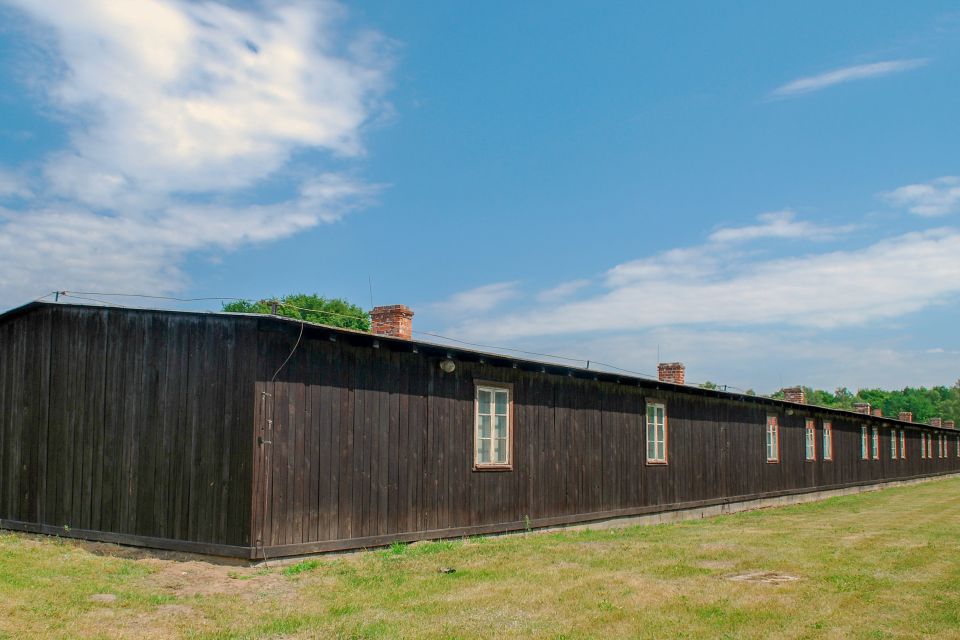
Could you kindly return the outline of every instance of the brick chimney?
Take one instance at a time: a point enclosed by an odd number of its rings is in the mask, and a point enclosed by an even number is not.
[[[953,429],[954,427],[955,429],[955,422],[952,420],[944,420],[943,425],[944,427]]]
[[[882,409],[880,408],[873,408],[872,411],[872,415],[876,417],[883,417]]]
[[[408,340],[412,339],[412,319],[414,312],[408,307],[404,305],[375,306],[370,313],[372,333],[379,335],[400,338]]]
[[[941,427],[943,426],[942,422],[943,422],[941,417],[935,417],[930,419],[930,425],[934,427]]]
[[[913,422],[913,416],[912,412],[902,411],[898,415],[898,420],[906,422]]]
[[[804,392],[802,388],[798,386],[796,387],[784,388],[783,391],[785,401],[794,403],[805,404],[806,401]]]
[[[658,377],[660,381],[668,382],[678,384],[685,384],[685,366],[679,362],[671,363],[658,363]]]
[[[871,413],[871,405],[868,403],[854,403],[853,407],[855,412],[870,415]]]

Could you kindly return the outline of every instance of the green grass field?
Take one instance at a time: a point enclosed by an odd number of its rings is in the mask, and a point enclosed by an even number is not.
[[[311,560],[281,568],[243,568],[152,558],[131,549],[0,532],[0,638],[522,638],[960,638],[960,479],[949,479],[801,505],[676,524],[610,530],[554,532],[418,544]]]

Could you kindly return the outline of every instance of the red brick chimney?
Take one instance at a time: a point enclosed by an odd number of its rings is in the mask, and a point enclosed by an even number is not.
[[[955,421],[951,420],[944,420],[943,425],[944,427],[953,429],[954,427],[955,429]]]
[[[900,421],[911,422],[913,421],[913,416],[912,412],[902,411],[898,413],[898,418]]]
[[[372,333],[379,335],[400,338],[408,340],[412,339],[412,319],[414,312],[408,307],[404,305],[375,306],[370,313]]]
[[[941,417],[935,417],[930,419],[930,425],[934,427],[943,427],[942,422],[943,422]]]
[[[796,386],[798,387],[783,388],[784,398],[785,401],[794,403],[805,404],[805,394],[802,387]]]
[[[660,381],[668,382],[678,384],[685,384],[685,366],[679,362],[671,363],[658,363],[658,377]]]
[[[872,415],[876,417],[883,417],[882,409],[880,408],[873,408],[872,411]]]
[[[870,415],[871,413],[871,405],[868,403],[854,403],[853,407],[855,412]]]

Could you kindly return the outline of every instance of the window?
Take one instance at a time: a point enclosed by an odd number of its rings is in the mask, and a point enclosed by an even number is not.
[[[778,463],[780,458],[779,445],[779,430],[778,417],[774,415],[768,415],[766,429],[766,458],[768,463]]]
[[[816,461],[816,452],[815,448],[816,444],[816,439],[815,420],[808,418],[805,423],[806,443],[806,461]]]
[[[957,437],[956,448],[956,454],[959,459],[960,457],[960,436]]]
[[[943,456],[942,436],[938,434],[937,437],[937,454],[938,458],[942,458]]]
[[[898,457],[897,434],[896,430],[891,429],[890,434],[890,449],[891,459],[897,459]]]
[[[646,438],[647,448],[647,462],[653,464],[667,464],[667,430],[665,405],[661,403],[648,401],[647,406]]]
[[[906,444],[905,431],[900,429],[900,459],[906,459]]]
[[[921,458],[924,459],[926,458],[926,435],[925,433],[921,433]]]
[[[822,454],[823,460],[829,461],[833,459],[832,452],[832,422],[823,422],[823,433]]]
[[[879,459],[879,432],[878,427],[872,427],[872,459]]]
[[[932,459],[933,455],[932,434],[927,434],[927,448],[928,446],[927,457]]]
[[[861,426],[861,459],[869,459],[869,449],[868,430],[867,426]]]
[[[475,442],[475,469],[493,469],[508,470],[512,468],[512,403],[510,398],[512,386],[492,383],[477,383],[476,390]]]

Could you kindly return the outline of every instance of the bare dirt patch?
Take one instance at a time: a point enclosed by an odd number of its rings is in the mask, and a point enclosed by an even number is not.
[[[277,572],[266,572],[254,568],[225,566],[200,561],[174,562],[152,558],[148,558],[139,561],[152,569],[151,573],[143,578],[144,585],[151,589],[156,589],[179,598],[225,594],[235,594],[243,596],[256,596],[266,592],[273,596],[291,590],[290,582]]]
[[[695,563],[695,567],[711,570],[731,570],[736,564],[736,562],[729,560],[704,560]]]
[[[107,593],[97,593],[89,596],[88,600],[92,602],[105,603],[111,603],[117,601],[117,596],[113,594]]]
[[[789,574],[771,571],[750,571],[728,576],[725,579],[731,581],[767,584],[778,584],[798,581],[801,577]]]

